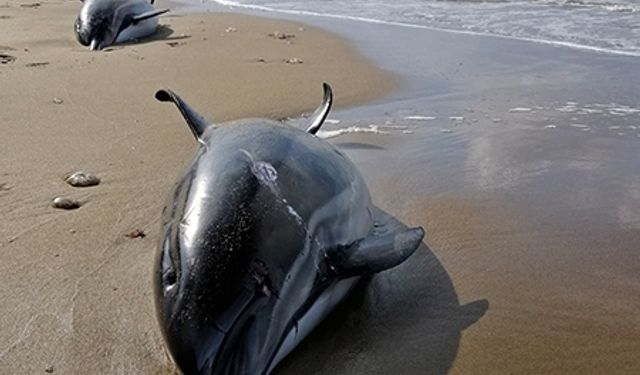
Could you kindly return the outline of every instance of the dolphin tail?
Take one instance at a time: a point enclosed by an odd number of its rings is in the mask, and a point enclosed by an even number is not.
[[[312,122],[306,130],[309,133],[315,135],[322,125],[327,117],[331,107],[333,101],[333,97],[332,90],[329,84],[323,82],[324,95],[323,100],[321,104],[315,111],[311,116]]]
[[[328,260],[332,269],[336,272],[338,276],[344,278],[375,273],[397,266],[414,253],[421,243],[425,233],[421,227],[416,227],[396,232],[380,235],[373,234],[348,246],[332,250],[327,252]]]
[[[156,92],[155,97],[158,101],[165,102],[171,102],[176,105],[196,139],[200,140],[202,135],[209,125],[206,120],[171,90],[160,90]]]
[[[137,23],[150,18],[156,17],[167,12],[169,12],[169,9],[163,9],[161,10],[155,10],[139,14],[133,17],[132,21],[131,23],[135,25]]]

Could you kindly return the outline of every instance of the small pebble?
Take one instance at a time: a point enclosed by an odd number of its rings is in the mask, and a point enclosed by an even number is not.
[[[302,64],[303,62],[304,61],[296,57],[293,58],[287,59],[283,62],[290,64]]]
[[[234,27],[227,27],[225,30],[225,32],[229,33],[232,32],[237,32],[237,29]]]
[[[553,124],[549,124],[549,125],[544,126],[544,128],[549,129],[553,129],[557,128],[557,126]]]
[[[92,174],[81,171],[77,171],[65,177],[64,181],[70,185],[76,187],[85,187],[97,185],[100,183],[100,179],[96,176]]]
[[[56,104],[62,104],[64,101],[62,99],[55,97],[53,99],[53,103]]]
[[[76,209],[80,207],[81,203],[79,201],[68,198],[62,197],[57,197],[53,199],[52,203],[52,207],[61,209],[70,210]]]
[[[45,371],[47,373],[53,373],[54,371],[54,367],[52,366],[50,366],[46,368]]]

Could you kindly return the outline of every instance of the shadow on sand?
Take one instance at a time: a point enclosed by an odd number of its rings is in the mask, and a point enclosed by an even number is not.
[[[480,319],[488,309],[489,304],[486,299],[475,301],[461,306],[449,275],[430,249],[423,243],[416,253],[405,263],[391,270],[383,272],[360,283],[347,300],[334,311],[273,372],[278,375],[293,374],[437,374],[446,374],[452,366],[457,354],[462,331]],[[376,210],[376,216],[386,230],[406,226],[381,210]]]

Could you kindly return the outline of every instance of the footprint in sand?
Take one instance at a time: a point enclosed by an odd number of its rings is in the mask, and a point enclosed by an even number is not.
[[[50,62],[32,62],[34,63],[29,63],[24,66],[28,67],[42,67],[50,64],[48,63]]]
[[[27,8],[39,8],[42,4],[38,2],[34,2],[36,3],[21,4],[20,7]]]
[[[165,43],[171,47],[176,47],[181,46],[186,44],[186,42],[167,42],[168,43]]]
[[[13,55],[4,54],[0,53],[0,64],[7,64],[12,62],[16,60],[16,57],[12,56]]]

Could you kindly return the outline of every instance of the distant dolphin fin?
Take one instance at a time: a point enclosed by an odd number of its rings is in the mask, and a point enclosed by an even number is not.
[[[344,278],[375,273],[397,266],[414,253],[421,243],[425,233],[421,227],[416,227],[399,232],[382,235],[372,235],[345,247],[334,249],[327,252],[328,261],[331,267],[339,276]]]
[[[312,122],[306,130],[309,133],[315,135],[322,125],[327,117],[331,107],[333,101],[333,97],[332,90],[329,84],[323,82],[324,95],[323,100],[321,104],[315,111],[311,116]]]
[[[198,139],[200,139],[202,135],[209,125],[205,119],[193,109],[177,95],[170,90],[160,90],[156,92],[155,97],[158,101],[165,102],[171,102],[176,105],[194,135]]]
[[[156,17],[167,12],[169,12],[169,9],[163,9],[161,10],[155,10],[143,13],[133,16],[132,20],[132,24],[136,25],[135,24],[144,20],[151,18]]]

